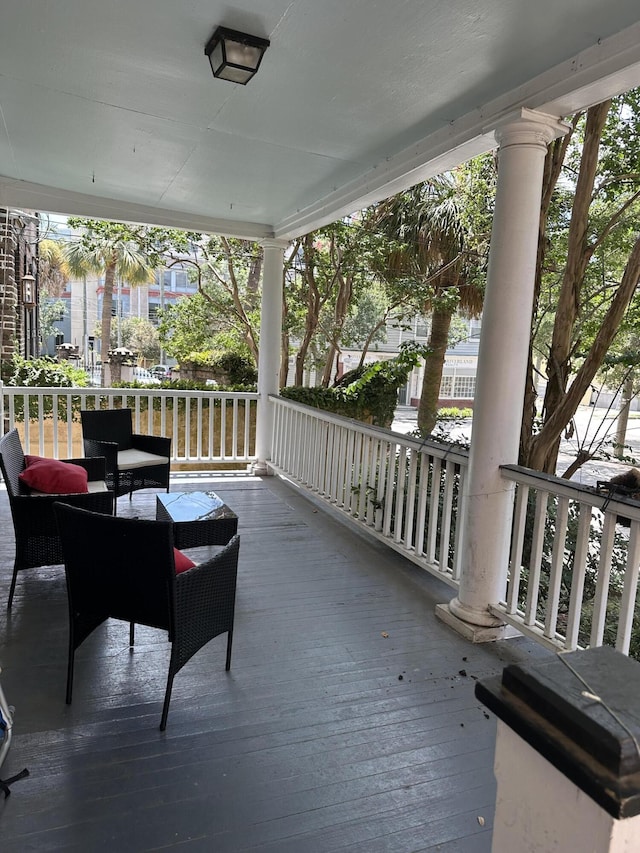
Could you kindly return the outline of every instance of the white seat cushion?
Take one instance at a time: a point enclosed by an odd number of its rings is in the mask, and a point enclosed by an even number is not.
[[[103,481],[88,481],[87,485],[87,489],[88,493],[108,492],[107,484]],[[31,490],[30,496],[46,496],[50,497],[52,495],[50,493],[46,493],[35,490]]]
[[[126,449],[118,452],[118,468],[121,470],[131,470],[156,465],[169,464],[169,458],[135,449]]]
[[[108,491],[107,484],[103,481],[88,481],[87,485],[89,493],[93,493],[104,492]]]

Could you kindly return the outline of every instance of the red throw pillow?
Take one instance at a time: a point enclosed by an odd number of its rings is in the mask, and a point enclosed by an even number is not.
[[[33,489],[48,494],[64,494],[87,493],[88,488],[87,484],[88,480],[87,471],[82,466],[57,460],[28,456],[24,458],[27,463],[27,468],[19,474],[19,478],[24,484]]]
[[[188,557],[175,547],[174,551],[175,571],[177,575],[197,565]]]
[[[28,467],[34,463],[40,461],[46,461],[47,458],[34,455],[25,454],[24,458],[25,460],[25,466]]]

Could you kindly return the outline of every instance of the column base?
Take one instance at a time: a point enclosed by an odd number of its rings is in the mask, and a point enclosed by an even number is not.
[[[465,639],[474,643],[485,643],[521,635],[516,630],[505,624],[496,620],[496,625],[477,625],[462,619],[451,610],[449,604],[438,604],[435,609],[435,616],[455,631]]]
[[[254,476],[271,476],[273,473],[269,466],[268,462],[264,461],[257,461],[252,465],[251,472]]]

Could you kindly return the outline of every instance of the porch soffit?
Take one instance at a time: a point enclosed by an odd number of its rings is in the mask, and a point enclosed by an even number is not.
[[[158,224],[251,237],[288,237],[313,229],[495,146],[492,127],[515,108],[528,107],[559,117],[640,84],[640,8],[635,0],[484,0],[461,0],[454,5],[422,0],[375,4],[368,0],[262,0],[257,12],[246,0],[231,11],[218,0],[177,4],[171,0],[62,0],[54,5],[43,0],[12,0],[4,6],[0,48],[0,205]],[[259,73],[246,88],[213,79],[203,51],[205,42],[219,22],[272,40]]]

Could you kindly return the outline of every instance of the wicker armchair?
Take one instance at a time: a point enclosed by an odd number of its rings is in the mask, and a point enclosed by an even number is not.
[[[35,494],[21,482],[19,476],[26,466],[20,438],[17,430],[13,429],[0,439],[0,466],[7,489],[15,534],[15,560],[8,601],[8,610],[12,605],[18,572],[25,569],[61,564],[63,559],[53,508],[54,503],[62,500],[67,503],[101,513],[112,514],[114,506],[114,494],[105,488],[105,458],[64,460],[82,466],[87,471],[90,491],[86,493],[66,494]]]
[[[104,456],[106,460],[107,482],[117,497],[128,493],[131,497],[134,490],[155,487],[169,489],[171,438],[137,434],[133,434],[131,409],[109,409],[105,410],[81,410],[84,452],[86,457]]]
[[[235,535],[223,549],[210,559],[180,574],[176,574],[172,523],[101,515],[60,504],[55,507],[65,559],[69,607],[70,630],[66,700],[69,705],[72,699],[75,651],[96,628],[109,618],[120,619],[130,623],[130,647],[134,642],[134,623],[167,630],[172,645],[166,691],[159,730],[165,730],[174,677],[196,652],[216,636],[227,632],[226,670],[230,670],[239,543],[239,536]]]

